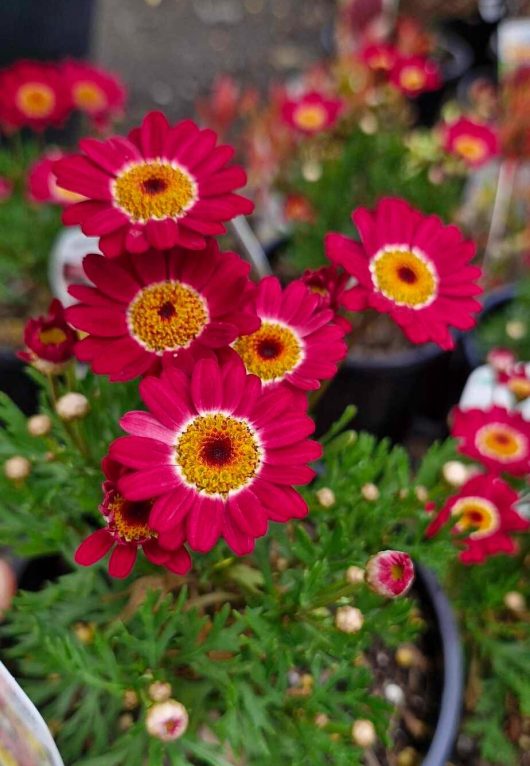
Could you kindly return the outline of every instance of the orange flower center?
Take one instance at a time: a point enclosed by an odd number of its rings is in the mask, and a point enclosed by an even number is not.
[[[405,306],[414,309],[420,309],[430,304],[436,298],[438,279],[434,267],[426,257],[417,250],[410,250],[400,245],[389,245],[378,252],[371,261],[370,269],[375,287],[386,297],[398,305]]]
[[[403,565],[399,564],[392,564],[390,568],[390,573],[393,580],[398,581],[402,579],[404,575],[404,569]]]
[[[425,86],[426,80],[426,75],[423,70],[415,66],[405,66],[400,73],[400,82],[403,88],[410,91],[416,91],[420,90]]]
[[[525,378],[513,378],[508,381],[507,385],[508,389],[512,392],[518,401],[522,401],[529,397],[530,397],[530,380]]]
[[[128,543],[133,542],[139,543],[153,538],[157,536],[156,531],[151,528],[148,523],[150,513],[153,501],[137,502],[128,501],[116,491],[112,500],[108,505],[106,512],[110,517],[109,528],[119,536],[121,540]]]
[[[453,145],[455,150],[462,158],[471,162],[476,162],[481,160],[487,155],[487,147],[482,139],[468,135],[461,135],[454,139]]]
[[[300,104],[293,113],[293,119],[296,125],[303,130],[316,131],[322,128],[327,123],[327,112],[324,106],[317,104]]]
[[[108,103],[106,95],[101,88],[91,81],[80,81],[73,86],[73,101],[79,109],[90,112],[100,111],[106,108]]]
[[[55,95],[53,89],[42,83],[29,82],[22,85],[18,90],[16,96],[16,102],[19,109],[27,116],[31,118],[44,118],[50,115],[55,105]]]
[[[213,413],[197,416],[185,427],[176,444],[176,463],[186,482],[200,492],[210,495],[226,495],[231,491],[240,489],[250,483],[260,467],[262,450],[257,435],[246,421],[220,413]]]
[[[188,347],[202,331],[208,322],[209,316],[206,302],[194,288],[178,281],[168,281],[149,285],[139,291],[129,306],[127,313],[128,324],[131,335],[145,348],[160,355],[167,351],[172,351]]]
[[[506,424],[502,423],[492,423],[482,427],[477,431],[475,439],[477,449],[486,456],[493,458],[502,462],[510,462],[516,459],[523,458],[528,452],[528,446],[526,437],[520,432]]]
[[[263,321],[259,330],[252,334],[240,337],[233,346],[242,359],[248,373],[257,375],[265,383],[280,380],[287,374],[293,371],[303,359],[303,348],[302,341],[292,329],[278,322],[268,321]]]
[[[168,162],[157,160],[150,160],[139,164],[130,165],[117,176],[112,185],[113,196],[118,207],[129,216],[132,221],[145,222],[151,219],[162,220],[169,218],[182,218],[198,199],[197,184],[190,174],[182,168]]]
[[[469,537],[475,539],[485,537],[494,533],[500,527],[500,520],[498,511],[495,505],[490,501],[485,498],[479,497],[465,497],[458,500],[453,506],[451,510],[451,515],[457,518],[456,529],[460,532],[467,532],[472,529]]]
[[[65,331],[60,328],[56,327],[51,327],[40,332],[39,337],[42,344],[47,345],[58,345],[65,342],[67,338]]]

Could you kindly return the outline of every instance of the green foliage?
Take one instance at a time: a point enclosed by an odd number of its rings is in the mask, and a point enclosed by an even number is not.
[[[512,349],[520,360],[530,360],[530,325],[529,321],[530,309],[530,278],[525,278],[516,283],[514,287],[514,299],[502,306],[479,325],[479,330],[475,333],[481,354],[485,356],[488,350],[494,347],[504,347]]]

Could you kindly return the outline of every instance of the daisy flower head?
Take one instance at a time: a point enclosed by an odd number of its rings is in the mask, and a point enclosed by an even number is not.
[[[340,315],[341,303],[341,299],[347,285],[351,278],[348,274],[333,265],[310,270],[306,270],[302,275],[300,279],[310,290],[318,296],[319,300],[319,306],[322,308],[330,308],[334,313],[333,322],[341,327],[348,333],[351,329],[351,325],[345,318]]]
[[[518,494],[503,480],[492,475],[479,475],[470,479],[457,494],[450,498],[433,521],[429,525],[426,533],[428,537],[435,536],[446,523],[453,523],[452,532],[464,538],[460,541],[465,548],[458,556],[464,564],[476,564],[481,563],[490,556],[501,553],[513,555],[518,551],[517,543],[511,538],[511,533],[528,531],[530,523],[520,515],[515,506],[518,500]]]
[[[48,313],[45,315],[29,319],[25,325],[24,334],[25,351],[19,352],[18,357],[45,374],[51,374],[61,372],[66,364],[72,357],[77,334],[66,320],[63,305],[55,298],[49,306]]]
[[[283,120],[288,126],[305,135],[314,135],[330,129],[335,125],[339,117],[343,105],[341,100],[330,98],[317,91],[310,91],[295,99],[286,98],[282,105],[281,112]]]
[[[64,62],[61,67],[61,73],[71,96],[72,103],[78,110],[88,115],[95,126],[99,128],[104,128],[112,121],[121,117],[123,113],[126,99],[126,91],[124,86],[117,76],[86,62],[78,61],[72,59]]]
[[[367,563],[365,573],[365,578],[368,585],[373,591],[388,598],[396,598],[406,594],[414,581],[414,566],[411,558],[407,553],[394,550],[386,550],[378,553],[370,558]]]
[[[361,59],[372,71],[385,73],[389,73],[393,68],[398,57],[398,52],[394,46],[386,43],[369,43],[362,48],[360,55]]]
[[[51,126],[60,126],[71,112],[72,106],[70,97],[57,67],[50,64],[21,60],[0,71],[0,123],[8,130],[15,130],[26,127],[36,131],[41,131]]]
[[[80,142],[82,153],[59,160],[54,168],[60,186],[87,197],[87,201],[72,206],[62,214],[66,225],[80,225],[85,234],[100,237],[100,249],[107,257],[116,257],[125,252],[144,253],[151,248],[165,250],[177,245],[194,251],[204,248],[206,236],[225,233],[224,223],[238,215],[252,213],[253,203],[233,191],[247,182],[243,169],[237,166],[227,166],[235,151],[229,146],[216,146],[216,135],[212,130],[199,128],[193,121],[185,120],[171,127],[162,112],[151,112],[145,117],[141,126],[131,131],[127,138],[113,137],[106,140],[85,139]]]
[[[181,350],[214,349],[228,345],[241,335],[256,331],[260,323],[251,304],[254,288],[248,277],[250,266],[233,252],[220,253],[216,240],[210,239],[205,247],[191,258],[186,250],[175,248],[166,252],[154,251],[141,258],[126,254],[116,259],[105,258],[100,255],[87,255],[83,263],[84,273],[94,286],[73,285],[69,292],[80,302],[67,309],[68,322],[88,335],[76,345],[76,354],[79,360],[90,363],[95,373],[108,375],[112,381],[127,380],[157,369],[163,356],[177,356]]]
[[[156,565],[165,567],[170,571],[180,575],[186,574],[192,565],[189,554],[183,545],[183,534],[164,535],[159,533],[150,527],[149,520],[152,505],[151,501],[132,502],[125,499],[119,491],[117,483],[120,477],[126,474],[127,470],[107,457],[101,462],[106,479],[103,485],[104,498],[99,508],[107,525],[89,535],[78,547],[75,554],[75,562],[83,566],[90,566],[100,560],[112,549],[108,567],[110,576],[117,578],[127,577],[132,570],[137,558],[138,549],[142,547],[145,557]]]
[[[256,539],[266,533],[269,521],[284,522],[307,515],[307,505],[292,486],[308,483],[316,473],[306,464],[322,455],[320,445],[306,437],[314,431],[314,423],[288,390],[281,387],[264,391],[258,378],[246,374],[242,361],[234,354],[222,362],[209,358],[199,359],[190,376],[176,368],[166,368],[159,378],[147,377],[140,384],[140,392],[149,412],[129,412],[121,419],[121,425],[130,435],[116,440],[110,447],[110,456],[132,470],[118,482],[120,492],[131,501],[154,500],[148,524],[159,532],[179,535],[184,524],[186,539],[193,550],[206,553],[222,536],[237,556],[252,551]]]
[[[476,283],[482,272],[479,267],[468,265],[476,253],[474,243],[464,240],[457,226],[444,224],[437,216],[423,214],[401,199],[389,197],[380,199],[375,209],[359,208],[351,215],[360,235],[360,243],[340,234],[331,233],[326,236],[326,253],[330,261],[344,268],[358,283],[343,294],[341,300],[345,308],[354,311],[370,308],[389,314],[412,343],[419,344],[432,341],[444,349],[454,348],[454,341],[449,331],[450,326],[465,330],[471,329],[476,323],[474,316],[482,307],[474,297],[483,291]]]
[[[499,153],[499,139],[496,131],[488,125],[462,117],[445,127],[444,135],[444,147],[447,152],[458,157],[469,167],[476,168],[484,164]]]
[[[414,55],[412,56],[398,56],[390,73],[390,81],[405,95],[413,98],[425,92],[436,90],[441,87],[442,82],[440,70],[434,60],[422,56]]]
[[[451,435],[459,440],[459,451],[478,461],[493,473],[505,472],[515,476],[520,476],[530,473],[530,424],[520,413],[511,411],[499,406],[493,406],[489,410],[473,409],[463,410],[457,407],[454,412]]]
[[[29,169],[27,179],[27,190],[29,198],[32,202],[43,203],[50,203],[65,206],[81,201],[85,198],[74,192],[69,191],[58,186],[56,177],[53,168],[55,162],[59,159],[65,156],[59,149],[50,149],[43,154]]]
[[[236,339],[233,347],[242,360],[248,373],[256,375],[264,386],[282,383],[288,383],[295,388],[305,391],[318,389],[322,380],[332,377],[336,372],[338,363],[345,357],[347,349],[344,339],[345,328],[334,323],[334,312],[329,308],[320,308],[321,296],[309,288],[300,280],[294,280],[283,290],[277,277],[263,278],[258,286],[255,299],[255,311],[261,322],[259,330]]]

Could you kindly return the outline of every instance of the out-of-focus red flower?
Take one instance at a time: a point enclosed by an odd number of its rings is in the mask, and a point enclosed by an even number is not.
[[[330,98],[319,92],[313,91],[305,94],[297,99],[287,99],[282,106],[282,116],[285,123],[301,133],[308,135],[315,135],[331,128],[338,120],[343,104],[340,99]]]
[[[423,24],[413,17],[407,16],[400,16],[397,21],[396,26],[396,47],[403,56],[426,56],[434,49],[434,41],[432,35],[428,32]]]
[[[302,195],[296,194],[291,194],[286,197],[284,204],[284,215],[287,220],[300,223],[314,223],[316,216],[315,210],[308,198]]]
[[[25,126],[39,132],[51,126],[61,125],[72,110],[72,103],[69,92],[58,68],[52,64],[22,60],[0,71],[0,124],[7,130],[17,130]]]
[[[75,108],[89,116],[93,124],[98,128],[105,128],[113,121],[120,118],[123,114],[127,94],[125,87],[117,76],[86,62],[68,60],[61,66],[61,72]]]
[[[454,122],[446,126],[444,132],[444,147],[446,151],[460,158],[469,167],[476,168],[486,163],[499,153],[499,143],[497,131],[489,125],[472,120],[462,116]]]
[[[390,77],[391,82],[402,92],[409,97],[414,97],[419,95],[424,92],[436,90],[440,87],[442,83],[440,71],[435,61],[421,56],[404,56],[397,59],[391,72]]]

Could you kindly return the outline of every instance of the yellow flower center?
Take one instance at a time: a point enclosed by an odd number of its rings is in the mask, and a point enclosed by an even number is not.
[[[528,446],[526,437],[522,433],[507,425],[502,423],[492,423],[482,427],[477,431],[475,439],[476,445],[479,451],[483,454],[488,457],[494,458],[502,462],[507,462],[524,457],[528,451]]]
[[[67,336],[65,332],[61,329],[57,327],[53,327],[48,329],[42,330],[39,335],[39,338],[42,344],[47,345],[57,345],[62,343],[67,340]]]
[[[116,204],[134,221],[146,222],[151,219],[181,218],[197,199],[197,186],[193,178],[187,171],[168,162],[157,160],[151,160],[130,166],[119,174],[113,182],[113,194]]]
[[[131,502],[126,500],[123,496],[116,492],[108,506],[106,512],[112,517],[108,527],[125,542],[135,542],[139,543],[158,536],[156,531],[151,528],[148,523],[150,513],[152,505],[152,501],[139,502]]]
[[[424,86],[426,82],[426,76],[422,69],[415,66],[405,66],[400,74],[400,82],[403,87],[408,90],[413,91],[421,90]]]
[[[393,580],[398,581],[402,579],[404,575],[404,566],[400,564],[393,564],[390,568],[390,573]]]
[[[74,85],[73,92],[73,100],[77,107],[82,110],[93,111],[98,111],[104,109],[107,105],[107,99],[105,94],[99,86],[92,82],[88,81],[80,81]]]
[[[453,145],[456,152],[463,158],[472,162],[477,162],[484,158],[487,152],[487,148],[483,140],[469,135],[461,135],[454,139]]]
[[[381,52],[372,54],[368,60],[368,64],[371,69],[378,70],[384,70],[386,71],[392,69],[392,58],[390,54],[386,52],[382,51]]]
[[[30,118],[45,118],[52,112],[55,104],[55,95],[53,89],[42,83],[26,83],[18,89],[16,96],[16,102],[19,109]]]
[[[500,524],[499,515],[496,506],[490,501],[485,498],[479,497],[464,497],[457,501],[453,506],[451,510],[451,515],[458,518],[456,529],[460,532],[466,532],[469,530],[473,530],[469,536],[475,539],[491,535],[499,528]]]
[[[301,340],[292,329],[277,322],[263,321],[259,330],[250,335],[242,336],[235,342],[234,347],[242,359],[248,373],[257,375],[265,383],[280,380],[288,373],[293,371],[303,359],[303,346]]]
[[[127,312],[129,330],[136,340],[148,350],[161,355],[165,352],[188,347],[195,338],[201,333],[208,321],[209,315],[206,303],[199,293],[190,286],[177,281],[168,281],[150,285],[140,290],[131,303]]]
[[[261,461],[261,448],[257,436],[246,421],[220,413],[198,415],[187,425],[178,439],[176,446],[176,463],[187,483],[199,491],[209,495],[226,495],[231,491],[240,489],[249,483],[258,471]]]
[[[518,401],[522,401],[529,397],[530,397],[530,380],[523,378],[513,378],[508,381],[507,385],[508,389],[512,392]]]
[[[435,299],[437,292],[438,277],[434,267],[426,257],[417,250],[410,250],[400,245],[390,245],[379,251],[372,260],[370,264],[370,269],[375,287],[386,297],[398,305],[405,306],[414,309],[421,309],[428,305]]]
[[[296,109],[293,116],[294,121],[297,126],[305,130],[318,130],[324,126],[327,120],[327,111],[321,104],[301,104]]]

